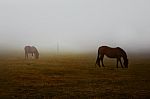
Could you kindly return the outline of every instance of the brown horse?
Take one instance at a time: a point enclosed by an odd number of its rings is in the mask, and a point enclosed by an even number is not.
[[[102,63],[103,68],[104,66],[103,60],[104,56],[105,55],[110,58],[116,58],[117,60],[117,69],[118,67],[118,60],[120,62],[122,69],[123,67],[121,60],[121,57],[123,57],[124,63],[125,68],[128,68],[128,60],[127,55],[125,51],[119,47],[113,48],[106,46],[101,46],[100,48],[99,46],[98,53],[96,62],[97,66],[98,64],[100,68],[100,60]]]
[[[32,57],[34,55],[37,60],[39,57],[39,53],[37,49],[35,48],[37,47],[31,46],[25,46],[24,51],[25,49],[25,59],[28,59],[28,54],[32,54]]]

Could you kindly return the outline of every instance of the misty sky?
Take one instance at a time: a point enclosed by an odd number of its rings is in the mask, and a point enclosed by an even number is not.
[[[15,49],[22,50],[25,45],[33,45],[37,47],[42,50],[42,49],[46,49],[50,51],[55,51],[57,47],[57,43],[59,44],[60,50],[73,51],[93,51],[97,50],[98,46],[104,45],[108,45],[114,47],[119,46],[125,49],[134,51],[138,50],[146,50],[150,49],[150,0],[0,0],[0,49],[6,49],[10,48]]]

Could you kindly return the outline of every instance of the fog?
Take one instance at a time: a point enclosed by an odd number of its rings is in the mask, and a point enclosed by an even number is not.
[[[59,50],[63,52],[63,51],[74,52],[83,52],[96,51],[99,46],[106,45],[113,47],[119,46],[128,51],[136,52],[141,51],[150,51],[150,38],[149,40],[150,34],[150,0],[0,0],[0,51],[15,50],[23,50],[25,45],[31,45],[36,46],[39,50],[44,51],[50,51],[55,52],[59,45]]]

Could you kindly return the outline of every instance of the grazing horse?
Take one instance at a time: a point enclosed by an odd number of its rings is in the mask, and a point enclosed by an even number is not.
[[[100,60],[102,63],[103,68],[104,66],[103,60],[104,56],[105,55],[110,58],[116,58],[117,60],[117,69],[118,67],[118,62],[120,62],[122,69],[123,67],[121,60],[121,57],[123,57],[124,63],[125,68],[128,68],[128,60],[127,55],[125,51],[119,47],[113,48],[106,46],[102,46],[98,48],[98,53],[97,57],[96,64],[99,65],[100,68]]]
[[[33,46],[25,46],[24,51],[25,49],[25,59],[28,59],[28,54],[32,54],[32,57],[34,54],[35,59],[38,59],[39,57],[39,53],[37,49]]]

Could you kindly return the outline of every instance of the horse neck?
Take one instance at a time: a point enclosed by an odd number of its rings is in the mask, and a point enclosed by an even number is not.
[[[36,49],[35,52],[34,52],[37,58],[38,55],[39,57],[39,53]]]
[[[38,55],[39,54],[37,50],[35,50],[34,54]]]
[[[125,51],[123,50],[121,51],[123,59],[126,60],[127,60],[127,55]]]

